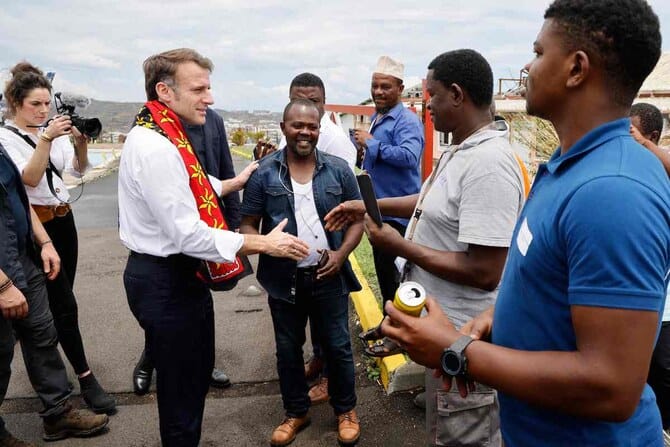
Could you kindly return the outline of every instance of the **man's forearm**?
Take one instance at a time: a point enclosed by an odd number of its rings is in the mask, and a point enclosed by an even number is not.
[[[350,225],[346,230],[344,235],[342,244],[339,250],[344,256],[346,258],[358,245],[362,237],[363,231],[363,222],[357,222]]]
[[[438,250],[403,239],[399,238],[385,249],[390,253],[403,258],[442,279],[459,284],[492,291],[498,285],[504,264],[506,249],[502,249],[505,254],[496,252],[492,257],[480,256],[467,252],[457,252]]]
[[[418,200],[418,194],[399,197],[391,197],[379,199],[378,202],[381,214],[385,216],[391,216],[403,218],[409,218],[412,216]]]

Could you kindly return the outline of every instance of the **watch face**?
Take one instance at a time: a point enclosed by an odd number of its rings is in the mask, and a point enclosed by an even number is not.
[[[459,355],[455,352],[451,351],[446,351],[442,357],[442,365],[444,372],[450,375],[458,375],[461,371],[462,366],[462,362]]]

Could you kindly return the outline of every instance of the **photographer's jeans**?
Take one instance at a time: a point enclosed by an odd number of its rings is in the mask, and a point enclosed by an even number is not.
[[[318,335],[324,358],[329,368],[329,387],[330,403],[337,415],[341,414],[355,408],[356,402],[353,359],[348,324],[348,294],[342,294],[342,280],[340,276],[315,282],[310,274],[297,274],[295,303],[268,297],[274,326],[277,356],[277,367],[284,408],[288,417],[301,417],[308,412],[310,405],[307,382],[304,375],[303,346],[306,338],[305,331],[308,317],[319,329]]]

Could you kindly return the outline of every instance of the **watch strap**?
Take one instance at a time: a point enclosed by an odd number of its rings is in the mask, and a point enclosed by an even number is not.
[[[472,337],[466,335],[462,335],[447,349],[462,354],[469,344],[475,341]]]

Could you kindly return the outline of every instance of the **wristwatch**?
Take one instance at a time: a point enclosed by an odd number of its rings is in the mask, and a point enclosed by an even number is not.
[[[468,345],[474,341],[474,339],[468,336],[464,335],[459,338],[448,348],[443,351],[440,361],[443,374],[454,377],[466,375],[467,371],[467,358],[464,353],[464,352]]]

